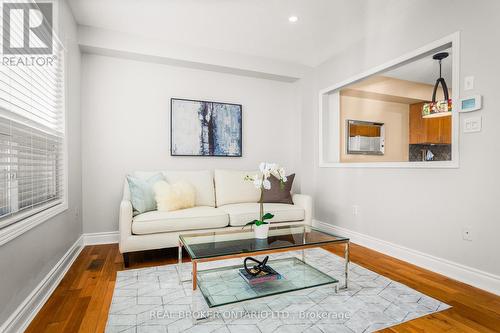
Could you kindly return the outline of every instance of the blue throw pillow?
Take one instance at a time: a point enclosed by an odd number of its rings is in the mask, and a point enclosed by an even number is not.
[[[153,175],[147,179],[143,179],[131,176],[127,176],[127,180],[129,185],[131,200],[133,209],[139,213],[144,213],[148,211],[152,211],[157,209],[157,206],[153,189],[153,185],[157,182],[161,180],[165,180],[163,174],[158,173]]]

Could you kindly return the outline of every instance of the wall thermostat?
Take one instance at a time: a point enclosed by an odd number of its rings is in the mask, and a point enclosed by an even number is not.
[[[478,110],[482,108],[482,96],[480,95],[477,95],[466,98],[460,100],[460,112],[467,112],[474,111]]]

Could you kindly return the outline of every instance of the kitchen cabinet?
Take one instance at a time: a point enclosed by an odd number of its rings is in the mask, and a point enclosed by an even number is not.
[[[416,103],[409,106],[409,144],[451,144],[451,116],[431,118],[422,118],[422,107],[424,103]]]
[[[441,136],[441,143],[446,144],[451,144],[452,142],[452,119],[451,115],[446,117],[442,117],[441,120],[440,130]]]
[[[380,137],[380,127],[376,126],[372,126],[354,125],[350,125],[349,129],[349,133],[351,137],[359,136],[372,137]]]

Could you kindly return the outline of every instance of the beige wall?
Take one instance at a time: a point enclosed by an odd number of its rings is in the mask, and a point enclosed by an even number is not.
[[[371,99],[354,97],[341,95],[340,100],[340,124],[342,124],[340,132],[340,141],[341,147],[340,162],[377,162],[400,161],[408,161],[409,139],[409,105],[407,104],[383,101]],[[380,122],[385,124],[385,154],[380,156],[378,155],[347,155],[345,141],[346,137],[345,125],[347,120],[356,120]]]

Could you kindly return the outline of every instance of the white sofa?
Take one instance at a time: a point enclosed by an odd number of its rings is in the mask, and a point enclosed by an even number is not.
[[[224,230],[240,228],[248,222],[258,218],[259,209],[258,204],[260,193],[252,183],[244,180],[244,175],[256,173],[251,171],[217,170],[202,170],[200,171],[161,171],[168,182],[187,181],[196,188],[196,207],[168,212],[152,211],[133,216],[133,212],[127,179],[125,180],[122,200],[120,205],[119,220],[120,237],[119,248],[124,257],[125,266],[129,265],[128,253],[136,251],[174,247],[178,246],[178,235],[203,231]],[[293,194],[293,204],[265,203],[264,210],[275,215],[270,223],[283,225],[290,224],[311,224],[312,218],[312,200],[310,196],[298,194]],[[134,177],[147,178],[157,172],[134,172]]]

